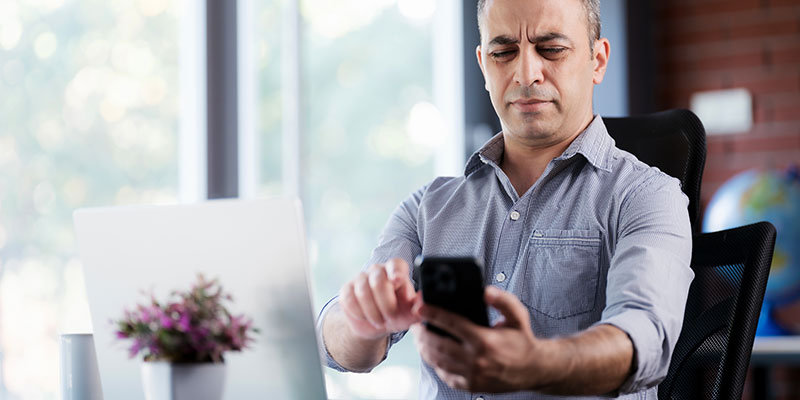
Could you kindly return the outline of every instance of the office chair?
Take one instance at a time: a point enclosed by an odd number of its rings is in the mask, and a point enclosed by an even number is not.
[[[651,166],[655,166],[664,172],[679,179],[683,190],[689,200],[688,211],[693,232],[700,232],[699,209],[700,189],[706,154],[706,141],[704,128],[698,117],[689,110],[675,109],[639,116],[608,118],[603,118],[609,134],[615,139],[616,146],[635,155],[638,159]]]
[[[695,275],[689,291],[682,330],[673,353],[667,376],[658,388],[659,399],[740,399],[741,397],[767,281],[775,243],[776,233],[774,226],[767,221],[722,231],[694,235],[691,266]]]

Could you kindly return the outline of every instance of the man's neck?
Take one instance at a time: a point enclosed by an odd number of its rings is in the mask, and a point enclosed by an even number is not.
[[[591,122],[591,119],[584,127],[563,141],[551,145],[539,147],[527,145],[517,141],[508,135],[504,135],[504,152],[500,167],[508,177],[517,194],[521,197],[541,177],[550,161],[563,153],[580,133],[586,129]]]

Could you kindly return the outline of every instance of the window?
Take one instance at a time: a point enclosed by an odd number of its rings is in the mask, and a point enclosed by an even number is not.
[[[301,31],[298,37],[287,36],[285,11],[277,1],[259,3],[256,18],[256,39],[247,45],[256,49],[258,92],[256,114],[259,148],[259,194],[281,193],[283,158],[299,156],[299,191],[304,205],[316,310],[338,291],[339,287],[363,268],[382,228],[394,208],[409,194],[432,179],[436,171],[436,153],[444,137],[444,117],[434,100],[432,31],[436,1],[357,0],[342,1],[307,0],[300,2]],[[410,337],[393,348],[391,357],[371,374],[341,374],[326,369],[329,394],[335,398],[416,398],[419,359]],[[299,92],[293,92],[285,79],[290,64],[279,58],[292,52],[283,46],[296,46],[300,49]],[[282,96],[299,96],[299,128],[296,133],[281,117],[293,103]],[[301,145],[296,154],[281,152],[286,140],[297,140]],[[249,42],[246,38],[240,38],[240,44]]]
[[[197,200],[205,189],[204,137],[203,36],[205,20],[193,1],[134,0],[90,1],[37,0],[0,2],[0,169],[0,356],[0,399],[55,398],[58,390],[58,333],[92,330],[73,231],[72,211],[80,207],[142,203],[168,203]],[[461,97],[450,90],[459,76],[461,44],[449,41],[458,29],[441,21],[442,15],[460,19],[459,2],[451,0],[265,0],[238,0],[239,192],[244,197],[299,193],[304,203],[316,310],[364,265],[389,214],[405,197],[437,175],[458,173],[463,166],[462,147],[454,105]],[[370,375],[340,374],[326,369],[330,396],[352,398],[416,398],[419,360],[410,337],[395,346],[389,359]],[[291,30],[292,5],[297,7],[298,29]]]
[[[425,125],[438,117],[438,110],[432,105],[431,17],[410,15],[393,2],[368,0],[347,2],[348,6],[323,0],[304,2],[303,15],[306,26],[303,46],[306,63],[303,70],[305,106],[303,112],[305,169],[307,173],[302,180],[305,213],[308,223],[311,266],[317,309],[362,268],[377,240],[377,236],[392,211],[400,201],[432,178],[435,132]],[[417,395],[418,357],[410,337],[392,349],[391,358],[369,375],[340,374],[327,370],[330,395],[335,396],[343,391],[346,397],[377,398],[404,398]]]
[[[0,148],[0,272],[0,398],[55,398],[58,384],[58,332],[91,330],[72,224],[72,210],[82,206],[176,202],[178,189],[177,135],[178,119],[178,12],[175,2],[156,0],[73,1],[45,0],[28,2],[0,1]]]

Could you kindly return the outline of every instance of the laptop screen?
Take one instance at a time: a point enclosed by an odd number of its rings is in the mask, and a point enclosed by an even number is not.
[[[121,319],[124,309],[146,301],[142,290],[164,300],[172,290],[188,290],[201,272],[208,279],[217,278],[225,291],[233,295],[233,301],[227,305],[232,314],[244,314],[252,319],[259,331],[249,349],[225,354],[226,374],[224,399],[284,398],[289,399],[326,398],[309,288],[302,213],[299,201],[292,199],[266,199],[262,200],[220,200],[188,205],[116,207],[78,210],[74,216],[80,254],[82,259],[104,399],[143,399],[140,365],[141,358],[128,358],[127,343],[115,338],[115,326],[109,321]]]

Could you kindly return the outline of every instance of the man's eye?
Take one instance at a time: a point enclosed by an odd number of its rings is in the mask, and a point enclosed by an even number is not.
[[[511,51],[501,51],[493,52],[492,51],[491,56],[496,59],[504,59],[509,58],[513,55],[514,51],[510,50]]]
[[[540,47],[539,52],[547,56],[554,56],[559,54],[566,50],[566,48],[562,47],[548,47],[546,48],[541,48]]]

